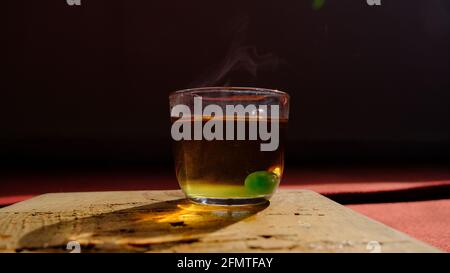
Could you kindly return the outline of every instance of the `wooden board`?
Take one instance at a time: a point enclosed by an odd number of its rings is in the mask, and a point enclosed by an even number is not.
[[[439,252],[439,250],[340,205],[315,192],[302,190],[281,190],[276,193],[269,204],[251,207],[213,207],[193,204],[185,200],[181,191],[166,191],[93,192],[79,193],[58,193],[46,194],[0,209],[0,252],[69,252],[66,248],[68,241],[76,241],[80,243],[82,252]]]

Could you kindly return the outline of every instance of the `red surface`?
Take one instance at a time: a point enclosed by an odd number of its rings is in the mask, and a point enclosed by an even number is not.
[[[287,170],[281,186],[283,188],[311,189],[333,198],[334,194],[344,194],[348,193],[362,195],[370,193],[391,193],[400,190],[406,191],[427,189],[444,185],[450,185],[450,170],[446,169],[426,168],[403,169],[331,169]],[[135,190],[172,189],[179,188],[172,172],[115,172],[109,173],[66,174],[68,173],[54,174],[26,175],[3,177],[0,186],[0,205],[10,204],[29,198],[34,195],[51,192],[95,191],[114,190]],[[374,219],[446,251],[450,252],[450,199],[438,200],[386,203],[349,205],[347,206]]]
[[[347,205],[348,207],[368,216],[418,239],[428,243],[448,252],[450,251],[450,199],[440,200],[413,202],[390,203],[374,204],[369,204]]]
[[[379,169],[372,169],[361,168],[357,169],[335,169],[299,170],[287,171],[282,183],[282,188],[298,188],[314,190],[323,194],[346,193],[362,193],[386,191],[403,190],[427,186],[450,185],[450,169],[424,168]]]

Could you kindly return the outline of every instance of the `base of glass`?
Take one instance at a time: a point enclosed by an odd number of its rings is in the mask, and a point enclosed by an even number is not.
[[[263,204],[268,202],[268,199],[263,197],[251,198],[215,198],[195,197],[188,197],[189,200],[195,203],[209,205],[231,206],[259,205]]]

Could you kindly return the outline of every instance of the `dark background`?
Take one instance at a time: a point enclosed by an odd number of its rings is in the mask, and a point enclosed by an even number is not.
[[[190,87],[214,85],[251,86],[280,89],[291,94],[291,109],[287,164],[448,164],[450,156],[450,1],[440,0],[382,0],[382,6],[368,6],[365,0],[327,1],[320,8],[307,1],[292,0],[276,1],[199,0],[157,1],[142,0],[128,1],[82,0],[82,6],[68,6],[65,0],[49,0],[35,1],[8,0],[2,2],[6,23],[0,39],[6,49],[0,62],[2,69],[0,87],[0,160],[2,170],[29,168],[50,168],[144,166],[171,166],[171,152],[168,95],[171,91]]]

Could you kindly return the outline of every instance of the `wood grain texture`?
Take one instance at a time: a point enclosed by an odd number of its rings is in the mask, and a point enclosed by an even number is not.
[[[81,245],[82,252],[370,252],[375,241],[379,243],[381,252],[439,252],[439,250],[340,205],[315,192],[302,190],[281,190],[276,193],[269,204],[250,207],[226,207],[197,205],[185,200],[181,191],[166,191],[93,192],[79,193],[58,193],[46,194],[0,209],[0,252],[68,252],[65,247],[69,241],[78,241]]]

